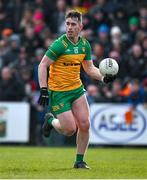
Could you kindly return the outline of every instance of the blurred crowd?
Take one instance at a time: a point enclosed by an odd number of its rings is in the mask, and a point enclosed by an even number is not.
[[[0,0],[0,101],[26,101],[30,103],[31,107],[31,116],[32,130],[35,124],[38,129],[37,123],[41,126],[44,114],[44,109],[36,103],[39,95],[38,72],[38,65],[48,47],[56,38],[65,33],[64,18],[65,12],[70,9],[76,9],[83,13],[83,21],[84,27],[81,33],[82,36],[89,40],[92,47],[92,59],[96,67],[98,67],[101,60],[107,57],[110,57],[116,59],[120,67],[119,73],[116,80],[110,85],[106,85],[91,79],[84,73],[83,69],[81,69],[81,78],[85,86],[89,104],[96,102],[127,102],[136,106],[137,104],[147,102],[147,0],[52,0]]]

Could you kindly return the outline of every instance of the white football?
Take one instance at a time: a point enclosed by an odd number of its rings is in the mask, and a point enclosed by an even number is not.
[[[107,73],[107,75],[116,75],[117,74],[119,70],[119,66],[116,60],[111,58],[106,58],[104,59],[100,62],[99,67],[100,72],[104,77]]]

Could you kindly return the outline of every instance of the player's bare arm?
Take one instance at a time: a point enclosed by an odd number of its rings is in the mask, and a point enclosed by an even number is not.
[[[53,62],[50,58],[45,55],[44,56],[41,61],[39,65],[38,72],[39,81],[40,87],[47,87],[47,69],[50,65],[50,64],[54,63]]]
[[[84,70],[91,78],[101,81],[103,81],[103,77],[104,78],[101,74],[98,68],[94,66],[93,62],[91,61],[93,60],[88,60],[90,61],[83,61],[82,65],[84,69]]]

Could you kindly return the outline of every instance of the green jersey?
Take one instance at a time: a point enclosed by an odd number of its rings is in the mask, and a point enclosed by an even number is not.
[[[50,65],[50,73],[48,81],[49,89],[55,91],[67,91],[75,89],[81,86],[82,84],[81,80],[80,79],[80,69],[81,65],[84,60],[91,60],[91,48],[89,42],[85,39],[81,37],[79,37],[79,41],[75,44],[70,41],[65,34],[53,42],[53,43],[46,52],[46,56],[47,56],[52,60],[55,62]]]

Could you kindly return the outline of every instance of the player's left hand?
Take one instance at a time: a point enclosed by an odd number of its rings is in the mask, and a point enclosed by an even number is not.
[[[107,73],[103,79],[103,82],[107,84],[107,83],[111,83],[112,82],[116,79],[116,75],[107,75]]]
[[[47,88],[46,87],[42,87],[40,90],[40,96],[38,102],[39,104],[43,106],[48,105],[49,101],[49,97]]]

